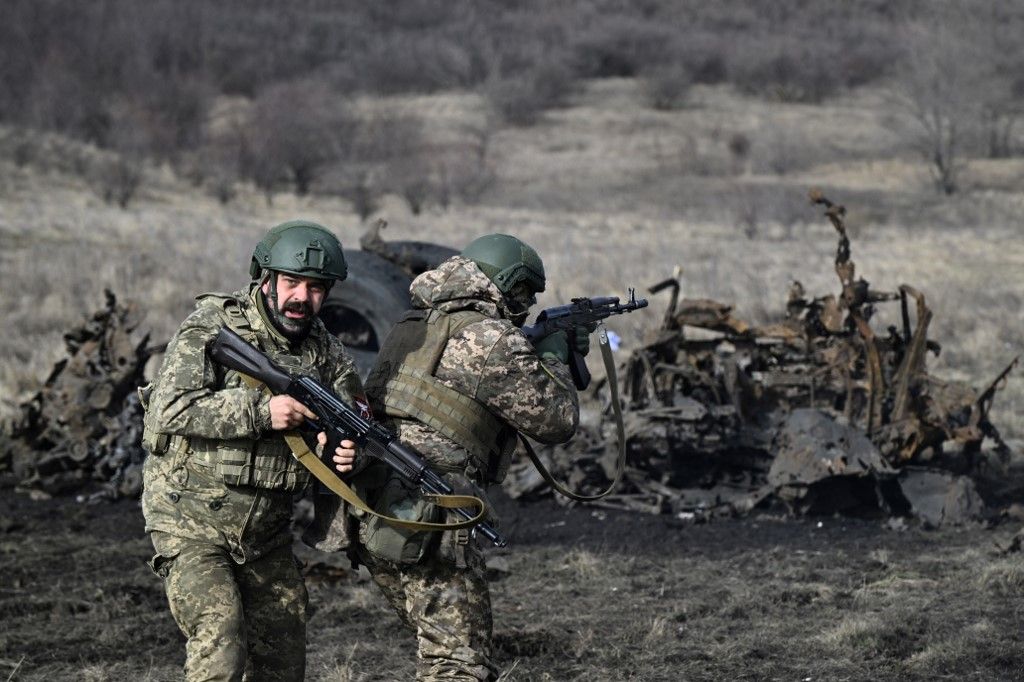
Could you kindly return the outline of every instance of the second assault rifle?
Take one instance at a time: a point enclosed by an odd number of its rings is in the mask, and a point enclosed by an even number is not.
[[[327,432],[330,441],[351,440],[366,448],[367,452],[381,460],[409,482],[420,487],[423,492],[436,496],[450,496],[454,491],[416,452],[401,443],[395,435],[375,421],[367,418],[335,396],[333,392],[312,377],[291,375],[234,332],[222,327],[210,350],[210,356],[221,365],[264,383],[274,395],[287,394],[304,405],[317,415],[316,424],[306,424],[317,431]],[[475,530],[499,547],[507,545],[506,540],[489,524],[482,522],[475,524]],[[471,511],[460,507],[452,507],[453,511],[467,522],[477,518]]]
[[[634,289],[629,288],[629,301],[620,305],[618,297],[573,298],[569,304],[545,309],[539,313],[535,325],[522,327],[522,332],[533,344],[557,331],[565,331],[569,338],[570,349],[574,346],[574,336],[576,327],[582,326],[592,329],[599,321],[611,316],[630,312],[648,306],[647,299],[636,299]],[[579,390],[586,389],[590,381],[590,373],[582,356],[573,349],[569,363],[574,383]]]

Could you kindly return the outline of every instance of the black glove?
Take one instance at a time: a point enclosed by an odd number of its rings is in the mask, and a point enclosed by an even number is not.
[[[557,331],[540,340],[534,345],[538,356],[543,360],[549,357],[554,358],[567,365],[569,358],[569,350],[567,338],[567,334],[563,331]]]
[[[589,353],[590,347],[590,342],[589,335],[595,331],[597,327],[597,322],[589,325],[577,325],[573,331],[573,350],[584,357]]]

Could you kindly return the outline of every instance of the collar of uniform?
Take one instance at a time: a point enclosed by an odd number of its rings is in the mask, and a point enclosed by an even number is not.
[[[269,313],[266,309],[266,300],[262,293],[259,283],[255,282],[250,287],[248,298],[250,304],[257,315],[249,315],[250,322],[258,334],[268,337],[281,349],[290,349],[294,347],[292,342],[277,330],[270,319]],[[302,346],[301,342],[295,345]]]

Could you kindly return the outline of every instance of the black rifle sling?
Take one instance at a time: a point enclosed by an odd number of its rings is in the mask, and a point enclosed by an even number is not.
[[[602,324],[599,328],[599,344],[604,362],[612,406],[615,417],[618,437],[618,453],[615,476],[608,488],[599,494],[591,495],[582,495],[571,491],[555,480],[539,458],[526,437],[519,435],[529,457],[544,480],[557,492],[570,499],[584,502],[600,500],[610,494],[621,479],[624,471],[626,450],[626,443],[624,423],[618,395],[617,376],[606,328]]]

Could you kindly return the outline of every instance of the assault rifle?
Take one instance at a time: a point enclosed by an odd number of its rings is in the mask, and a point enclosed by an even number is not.
[[[453,489],[413,450],[402,444],[394,434],[376,422],[366,418],[341,400],[315,379],[305,376],[293,376],[278,366],[260,351],[229,329],[222,327],[211,348],[210,357],[223,366],[249,376],[265,384],[273,394],[289,395],[304,405],[317,415],[317,423],[307,423],[307,427],[327,433],[330,441],[351,440],[366,448],[367,452],[381,460],[409,482],[420,487],[423,492],[435,495],[453,495]],[[489,524],[481,522],[473,528],[497,546],[505,546],[508,542]],[[473,513],[460,507],[451,509],[466,521],[474,518]]]
[[[590,383],[590,373],[586,365],[584,357],[574,350],[575,330],[577,326],[594,327],[600,321],[610,316],[630,312],[648,306],[648,300],[635,298],[635,289],[629,288],[629,301],[620,305],[618,297],[572,298],[570,304],[545,309],[539,313],[535,325],[523,327],[522,332],[534,344],[556,331],[565,331],[569,337],[569,345],[572,350],[569,363],[574,383],[579,390],[585,389]]]

